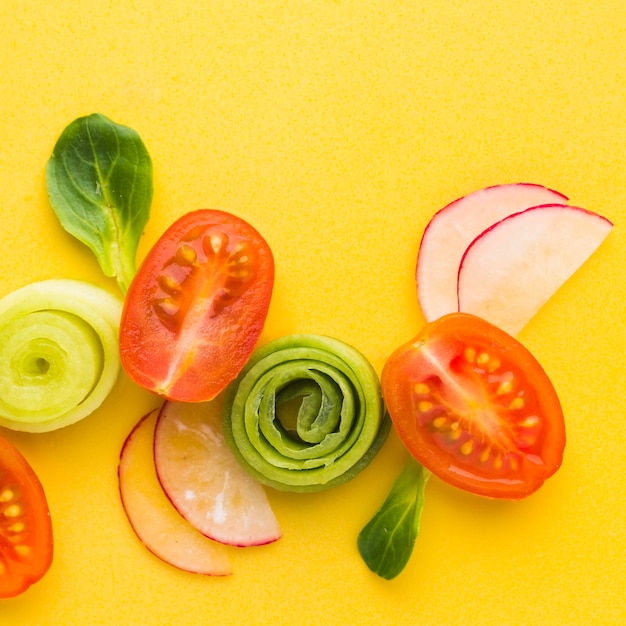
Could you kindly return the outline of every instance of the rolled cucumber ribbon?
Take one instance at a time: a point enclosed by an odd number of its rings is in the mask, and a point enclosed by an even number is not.
[[[390,421],[384,407],[378,376],[369,362],[359,351],[345,343],[330,337],[307,334],[297,334],[280,338],[267,344],[255,352],[236,380],[228,386],[225,397],[223,420],[226,440],[241,464],[260,482],[283,491],[317,491],[335,486],[351,479],[371,461],[384,442],[390,430]]]
[[[0,299],[0,425],[15,430],[31,432],[45,432],[70,425],[87,416],[97,409],[113,388],[120,370],[118,343],[119,322],[122,308],[121,301],[97,286],[80,281],[67,279],[52,279],[32,283],[16,290]]]

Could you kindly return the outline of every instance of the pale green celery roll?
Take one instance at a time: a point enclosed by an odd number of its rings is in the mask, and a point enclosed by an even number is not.
[[[240,462],[249,473],[262,483],[283,491],[317,491],[336,486],[349,480],[368,465],[384,443],[390,430],[390,421],[384,407],[378,376],[366,357],[350,345],[331,337],[308,334],[296,334],[274,340],[256,351],[238,377],[226,390],[223,419],[226,440]]]
[[[32,283],[14,291],[0,299],[0,425],[15,430],[31,432],[45,432],[70,425],[87,416],[97,409],[112,390],[120,371],[118,339],[122,302],[105,290],[86,282],[67,279],[52,279]]]

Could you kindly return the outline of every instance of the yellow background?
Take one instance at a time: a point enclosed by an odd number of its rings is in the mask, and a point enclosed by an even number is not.
[[[606,242],[519,336],[551,374],[565,409],[569,440],[562,468],[538,493],[519,503],[493,502],[462,493],[434,479],[429,483],[420,537],[408,568],[391,583],[375,578],[361,562],[355,544],[357,533],[378,507],[403,461],[403,451],[394,434],[369,469],[341,488],[315,495],[269,494],[285,536],[274,545],[232,552],[235,574],[226,580],[184,574],[156,560],[136,539],[121,508],[117,490],[116,467],[121,444],[138,417],[159,403],[123,376],[101,409],[82,423],[52,434],[30,435],[2,431],[32,462],[46,488],[55,528],[55,562],[45,578],[21,597],[0,602],[0,624],[36,625],[183,624],[361,625],[620,624],[626,620],[625,429],[624,328],[626,225],[626,4],[621,0],[499,0],[379,0],[162,0],[1,0],[0,5],[0,206],[1,216],[0,295],[34,280],[58,276],[91,280],[117,293],[116,283],[103,277],[90,252],[61,229],[47,202],[44,169],[58,135],[76,117],[98,111],[139,131],[154,160],[155,197],[138,260],[175,217],[199,207],[222,208],[251,221],[265,236],[274,251],[277,270],[274,296],[262,341],[297,331],[335,335],[364,351],[379,372],[387,355],[424,323],[415,297],[414,266],[422,230],[436,209],[466,193],[490,184],[523,181],[542,183],[568,195],[572,203],[603,214],[617,225]]]

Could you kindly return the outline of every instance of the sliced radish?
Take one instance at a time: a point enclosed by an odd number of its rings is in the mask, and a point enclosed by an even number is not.
[[[449,204],[434,215],[424,232],[418,254],[416,273],[418,299],[423,313],[428,322],[448,313],[457,311],[457,279],[460,262],[467,247],[478,235],[490,226],[508,216],[537,205],[567,202],[567,198],[559,193],[539,185],[527,183],[515,183],[489,187],[469,194]]]
[[[204,403],[188,403],[166,402],[161,409],[155,432],[154,454],[158,477],[165,492],[180,514],[202,533],[215,540],[229,545],[248,546],[270,543],[280,538],[281,530],[262,486],[241,467],[225,441],[222,429],[222,402],[216,400]]]
[[[153,411],[142,418],[129,435],[122,448],[118,470],[119,485],[123,506],[133,529],[141,541],[151,552],[164,561],[182,570],[190,572],[211,575],[227,575],[232,573],[226,547],[212,541],[193,528],[173,507],[163,492],[156,475],[153,453],[154,430],[159,411]]]
[[[612,223],[604,217],[584,209],[561,204],[533,207],[505,218],[478,236],[467,249],[461,261],[458,277],[458,294],[459,310],[480,316],[513,335],[517,334],[561,285],[580,267],[605,239],[612,227]]]

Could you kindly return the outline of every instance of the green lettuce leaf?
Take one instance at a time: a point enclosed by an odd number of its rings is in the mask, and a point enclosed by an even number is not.
[[[357,542],[359,551],[366,565],[375,573],[381,577],[389,580],[399,575],[410,559],[419,530],[421,516],[425,498],[425,487],[431,473],[410,457],[399,476],[395,480],[382,506],[359,534]]]
[[[133,129],[118,124],[98,113],[76,119],[65,128],[57,142],[46,169],[46,181],[49,199],[53,209],[65,230],[89,247],[95,255],[105,275],[116,278],[119,286],[124,294],[136,272],[136,255],[139,241],[149,217],[153,191],[151,158],[141,138]]]

